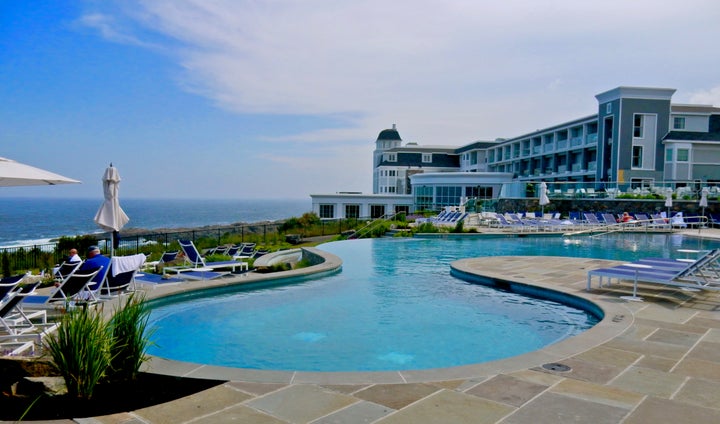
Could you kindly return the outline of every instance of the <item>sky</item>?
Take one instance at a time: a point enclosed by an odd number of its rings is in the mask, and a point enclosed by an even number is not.
[[[474,141],[512,137],[598,112],[595,95],[619,86],[667,87],[677,89],[672,102],[720,105],[720,55],[716,54],[720,31],[720,1],[694,0],[667,4],[653,0],[608,0],[601,2],[569,0],[459,1],[455,0],[333,1],[159,0],[0,1],[0,155],[82,181],[74,185],[2,188],[0,196],[102,198],[101,176],[111,162],[121,174],[120,198],[190,198],[307,199],[309,195],[349,191],[372,192],[372,152],[379,132],[396,124],[403,141],[427,145],[461,146]]]

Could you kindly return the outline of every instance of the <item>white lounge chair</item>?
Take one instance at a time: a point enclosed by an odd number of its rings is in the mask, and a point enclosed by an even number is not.
[[[650,264],[639,261],[608,268],[602,268],[589,271],[587,279],[587,291],[591,289],[592,276],[597,276],[601,288],[603,284],[603,278],[623,280],[632,280],[636,283],[651,283],[684,288],[694,290],[720,290],[720,265],[718,261],[720,257],[720,249],[715,249],[707,252],[694,262],[683,262],[684,265],[668,264]]]
[[[185,257],[185,266],[177,266],[165,267],[164,271],[176,272],[180,277],[194,279],[209,279],[218,278],[233,272],[238,268],[242,270],[247,270],[249,265],[245,262],[233,260],[232,261],[206,262],[192,241],[188,240],[178,240]],[[230,270],[222,273],[217,270]]]

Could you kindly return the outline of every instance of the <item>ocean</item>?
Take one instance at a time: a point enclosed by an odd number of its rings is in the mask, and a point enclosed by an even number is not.
[[[194,227],[281,220],[301,215],[312,210],[311,200],[295,199],[244,200],[238,199],[197,200],[185,199],[121,199],[121,206],[131,220],[124,229],[135,228],[149,229]],[[102,203],[102,199],[4,198],[0,198],[0,247],[20,246],[47,243],[53,238],[105,232],[94,223],[94,216]]]

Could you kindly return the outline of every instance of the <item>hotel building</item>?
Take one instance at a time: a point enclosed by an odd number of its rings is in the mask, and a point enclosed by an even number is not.
[[[472,142],[459,147],[422,145],[412,142],[404,144],[396,127],[381,131],[376,140],[373,155],[373,194],[352,193],[312,194],[313,210],[322,218],[378,217],[398,212],[411,212],[425,209],[438,210],[446,206],[457,206],[468,198],[533,197],[526,187],[544,181],[554,192],[588,188],[595,190],[615,189],[625,191],[639,187],[720,185],[720,108],[706,105],[685,105],[670,103],[675,90],[667,88],[619,87],[596,95],[598,113],[511,138]]]

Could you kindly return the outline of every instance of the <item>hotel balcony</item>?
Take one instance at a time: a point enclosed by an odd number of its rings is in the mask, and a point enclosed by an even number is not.
[[[598,136],[597,132],[592,134],[588,134],[586,140],[586,144],[597,144]]]

